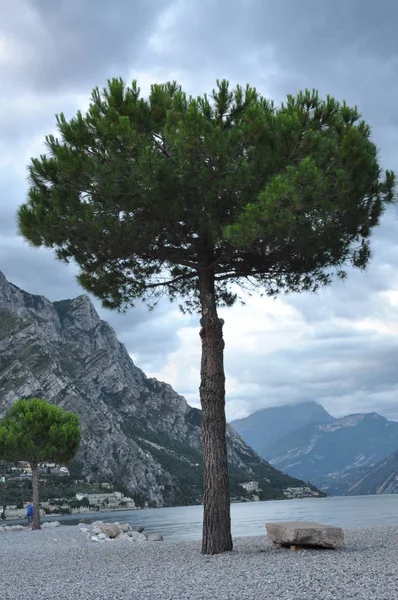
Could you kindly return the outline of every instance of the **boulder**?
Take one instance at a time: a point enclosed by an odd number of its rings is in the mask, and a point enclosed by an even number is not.
[[[103,521],[99,520],[97,520],[93,522],[92,525],[93,526],[98,526],[98,527],[104,524]]]
[[[98,526],[102,533],[103,533],[108,537],[112,539],[116,538],[116,537],[121,531],[118,525],[117,525],[113,523],[107,523]]]
[[[144,527],[140,526],[137,526],[135,529],[136,532],[141,533],[144,531]]]
[[[56,521],[51,521],[53,522],[46,522],[41,525],[42,528],[54,528],[60,526],[60,522]]]
[[[340,547],[344,545],[344,533],[342,528],[313,522],[280,522],[278,523],[266,523],[266,530],[268,536],[275,546],[280,546],[285,547],[290,546],[293,550],[296,547],[331,548],[329,549]]]
[[[147,536],[147,540],[150,541],[163,541],[163,536],[158,534],[150,534]]]
[[[121,531],[125,533],[131,531],[132,529],[131,525],[130,525],[127,523],[118,523],[118,525]]]

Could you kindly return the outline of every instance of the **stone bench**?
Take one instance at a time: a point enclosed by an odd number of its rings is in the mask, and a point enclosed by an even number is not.
[[[316,548],[324,548],[333,549],[344,545],[344,533],[342,528],[313,522],[279,522],[277,523],[265,523],[266,527],[267,535],[272,542],[274,547],[290,547],[291,550],[295,550],[299,547]]]

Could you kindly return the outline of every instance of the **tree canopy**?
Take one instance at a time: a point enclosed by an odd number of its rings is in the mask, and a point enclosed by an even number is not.
[[[43,400],[35,398],[33,399],[22,399],[14,403],[4,418],[0,422],[0,456],[3,460],[18,461],[25,461],[36,465],[43,462],[53,461],[59,464],[68,464],[74,456],[79,448],[80,442],[80,428],[78,415],[66,411]]]
[[[128,305],[140,297],[152,304],[164,292],[172,299],[178,297],[187,309],[198,308],[197,269],[213,267],[217,303],[231,305],[236,298],[230,283],[259,286],[265,292],[313,290],[331,281],[333,274],[344,277],[348,263],[363,269],[370,257],[368,238],[383,211],[383,205],[393,199],[394,175],[388,171],[384,175],[378,163],[376,147],[370,138],[370,127],[362,120],[358,111],[330,97],[321,100],[317,92],[306,90],[277,107],[251,87],[231,89],[227,81],[219,81],[211,96],[190,97],[175,82],[152,86],[149,98],[142,98],[136,81],[128,88],[121,79],[112,79],[102,92],[95,88],[88,111],[68,121],[62,113],[57,120],[60,137],[46,136],[48,153],[31,161],[29,199],[19,210],[19,230],[33,245],[54,248],[61,260],[74,259],[81,268],[80,283],[113,309]]]

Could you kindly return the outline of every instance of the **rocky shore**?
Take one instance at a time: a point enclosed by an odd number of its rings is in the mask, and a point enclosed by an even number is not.
[[[293,552],[283,549],[274,549],[266,536],[236,539],[234,552],[216,556],[201,556],[200,541],[188,541],[153,543],[147,538],[140,543],[137,537],[145,532],[121,531],[112,538],[97,524],[90,525],[46,527],[39,531],[24,530],[7,530],[0,532],[1,600],[149,600],[247,600],[271,598],[278,600],[347,600],[351,598],[373,600],[398,600],[398,579],[396,575],[396,566],[398,559],[398,526],[345,531],[345,547],[337,550],[300,550]],[[95,544],[92,538],[103,533],[109,540]]]

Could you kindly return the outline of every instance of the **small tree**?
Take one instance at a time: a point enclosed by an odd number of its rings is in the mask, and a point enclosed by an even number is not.
[[[40,529],[39,494],[38,465],[43,462],[53,461],[59,464],[67,464],[74,456],[79,448],[81,438],[80,433],[79,418],[76,414],[66,411],[43,400],[34,398],[29,400],[23,399],[15,402],[7,414],[0,422],[0,457],[6,460],[29,462],[32,470],[32,488],[34,511],[32,529]]]
[[[149,99],[142,99],[136,83],[127,88],[121,79],[112,79],[102,93],[95,88],[89,110],[68,121],[62,114],[57,117],[60,139],[51,135],[46,138],[48,154],[31,160],[29,200],[19,210],[19,229],[30,244],[55,248],[57,257],[66,262],[73,258],[80,267],[79,283],[102,300],[105,307],[121,309],[141,298],[151,305],[164,293],[172,300],[180,298],[183,310],[200,311],[202,350],[200,389],[204,470],[203,553],[215,553],[232,549],[226,438],[223,321],[217,315],[217,306],[231,306],[237,298],[235,285],[258,288],[263,293],[274,295],[281,291],[309,291],[331,282],[334,274],[344,278],[347,264],[364,269],[370,256],[368,239],[386,203],[393,200],[394,175],[387,171],[383,178],[368,126],[361,120],[358,111],[329,97],[322,101],[316,92],[301,93],[278,108],[249,86],[232,91],[226,81],[219,82],[211,97],[189,98],[176,83],[152,86]]]

